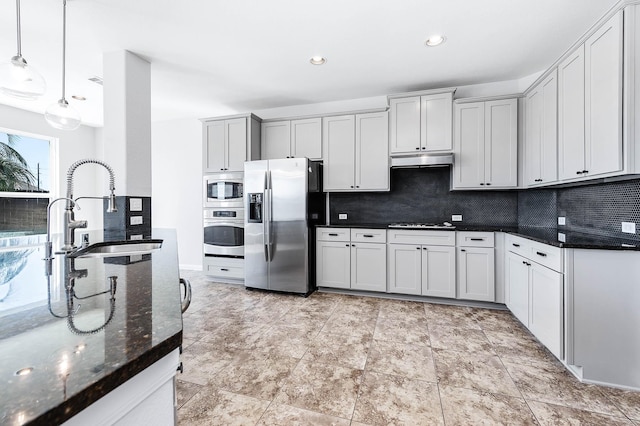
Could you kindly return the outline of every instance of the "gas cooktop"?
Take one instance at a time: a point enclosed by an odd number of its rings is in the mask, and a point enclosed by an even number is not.
[[[388,225],[389,228],[401,228],[422,229],[439,229],[454,230],[455,226],[448,222],[445,222],[440,224],[430,223],[393,223]]]

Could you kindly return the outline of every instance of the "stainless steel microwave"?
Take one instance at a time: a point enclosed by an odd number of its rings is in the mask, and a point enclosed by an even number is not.
[[[243,178],[244,172],[227,172],[225,173],[216,173],[205,175],[203,181],[203,206],[216,208],[227,207],[243,208],[244,187]]]

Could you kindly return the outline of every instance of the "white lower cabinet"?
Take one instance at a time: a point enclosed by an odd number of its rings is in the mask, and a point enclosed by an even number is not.
[[[325,287],[360,290],[382,292],[386,291],[386,278],[387,274],[386,261],[386,231],[377,229],[356,229],[346,230],[342,228],[324,228],[317,233],[316,254],[316,286]]]
[[[471,232],[463,231],[457,233],[456,237],[457,251],[457,276],[458,298],[460,299],[495,302],[495,237],[493,232]]]
[[[389,244],[387,245],[389,274],[388,291],[392,293],[407,294],[451,298],[456,298],[456,267],[455,232],[447,231],[441,231],[389,230],[388,235]]]
[[[564,353],[564,274],[539,263],[531,257],[524,257],[518,253],[530,253],[533,246],[533,252],[537,255],[544,249],[549,254],[542,257],[561,257],[561,248],[547,246],[542,248],[540,243],[510,235],[507,238],[507,248],[511,250],[506,253],[506,275],[508,295],[506,299],[507,306],[511,311],[532,333],[543,344],[559,359],[563,359]]]

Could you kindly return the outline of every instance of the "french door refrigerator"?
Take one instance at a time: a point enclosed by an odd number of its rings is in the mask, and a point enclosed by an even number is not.
[[[244,185],[245,217],[245,287],[303,294],[310,294],[315,288],[315,225],[324,223],[324,195],[321,191],[321,164],[304,158],[291,158],[245,162]]]

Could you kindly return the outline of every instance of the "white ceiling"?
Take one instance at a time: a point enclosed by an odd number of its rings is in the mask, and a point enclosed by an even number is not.
[[[67,98],[80,112],[85,124],[102,126],[102,87],[87,81],[90,76],[102,76],[102,56],[104,52],[127,49],[150,61],[152,78],[152,121],[216,116],[279,107],[377,96],[415,90],[518,79],[546,69],[608,10],[616,4],[616,0],[183,0],[67,0]],[[61,97],[61,64],[62,0],[22,0],[22,53],[26,60],[43,74],[49,86],[44,99],[36,102],[14,101],[0,94],[0,103],[39,112]],[[16,52],[14,0],[1,0],[0,5],[0,61],[7,62]],[[425,48],[424,41],[433,33],[443,33],[448,39],[438,48]],[[329,62],[322,66],[312,66],[308,59],[314,55],[326,56]],[[70,98],[75,94],[84,95],[89,99],[81,103]]]

